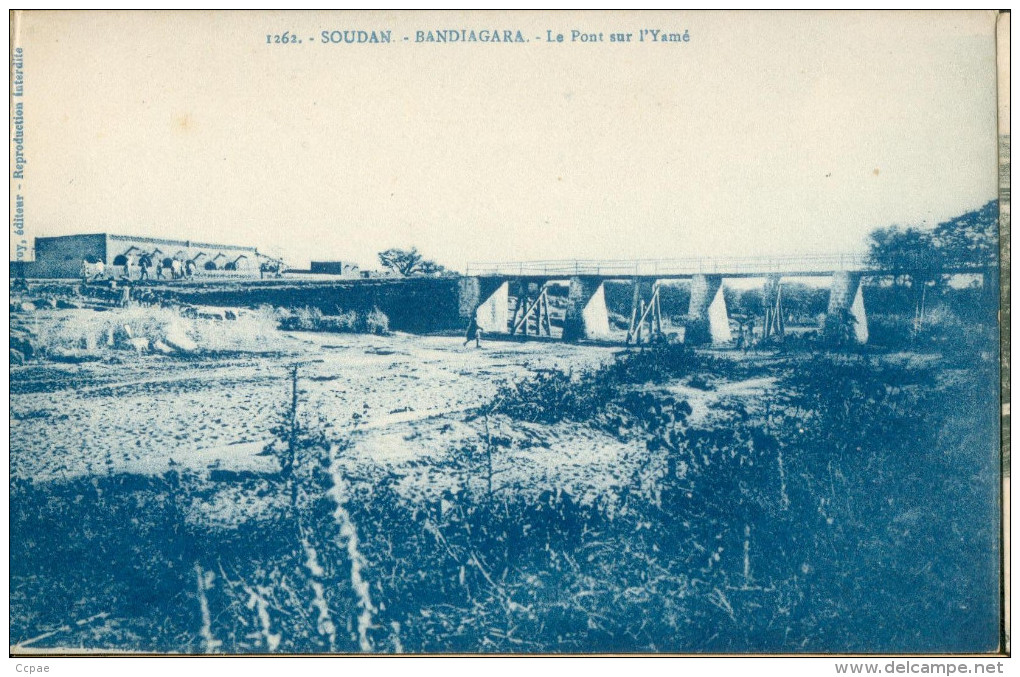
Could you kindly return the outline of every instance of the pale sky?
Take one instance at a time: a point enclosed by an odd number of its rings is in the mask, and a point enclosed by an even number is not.
[[[893,224],[929,225],[982,205],[997,195],[994,13],[445,13],[26,13],[19,28],[25,71],[25,221],[29,236],[106,232],[254,245],[302,267],[310,260],[345,259],[376,268],[376,252],[391,246],[416,246],[431,258],[459,270],[469,261],[593,258],[624,259],[840,252],[861,249],[870,229]],[[414,31],[447,28],[521,30],[528,44],[416,44]],[[392,45],[320,44],[322,30],[392,30]],[[609,32],[636,32],[642,27],[689,33],[690,42],[609,44]],[[288,30],[302,37],[303,44],[266,45],[266,34]],[[604,33],[605,43],[570,43],[570,29]],[[562,45],[537,40],[548,30],[566,33]]]

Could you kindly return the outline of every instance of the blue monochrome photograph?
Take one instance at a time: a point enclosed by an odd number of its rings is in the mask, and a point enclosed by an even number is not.
[[[1009,196],[1008,11],[775,12],[17,11],[10,13],[9,522],[9,651],[12,656],[461,654],[542,655],[1008,654],[1009,338]]]

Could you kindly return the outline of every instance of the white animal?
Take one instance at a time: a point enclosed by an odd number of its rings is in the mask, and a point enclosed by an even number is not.
[[[105,265],[103,261],[92,263],[88,261],[83,261],[81,273],[83,279],[87,281],[96,279],[105,278]]]

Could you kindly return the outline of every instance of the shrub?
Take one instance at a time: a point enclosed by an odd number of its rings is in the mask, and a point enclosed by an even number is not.
[[[373,308],[365,317],[365,328],[368,333],[383,335],[389,333],[389,319],[387,315],[377,308]]]
[[[42,354],[56,354],[67,350],[99,355],[115,350],[136,350],[128,338],[146,339],[150,345],[174,335],[186,337],[196,343],[199,351],[245,351],[260,352],[283,349],[273,316],[263,312],[243,313],[235,320],[230,321],[185,317],[175,308],[137,307],[113,308],[101,313],[90,310],[69,310],[58,314],[53,322],[39,323],[35,342]]]
[[[285,315],[279,320],[280,329],[291,331],[309,331],[322,332],[387,334],[389,329],[389,321],[387,316],[377,308],[367,311],[357,311],[351,310],[332,315],[325,315],[317,308],[306,308],[300,308]]]

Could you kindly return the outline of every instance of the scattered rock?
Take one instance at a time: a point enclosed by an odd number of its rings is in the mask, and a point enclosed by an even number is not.
[[[237,312],[228,309],[224,311],[224,318],[227,320],[237,320],[238,316]]]
[[[80,303],[63,299],[58,299],[56,302],[56,307],[60,309],[80,309],[83,307]]]
[[[138,353],[140,353],[148,350],[149,346],[149,339],[142,337],[128,339],[130,344]]]
[[[220,311],[205,311],[197,313],[197,317],[203,319],[224,320],[224,314]]]
[[[24,301],[17,304],[17,310],[21,312],[32,312],[36,310],[36,306],[32,302]]]
[[[160,353],[169,355],[175,353],[174,349],[172,348],[161,340],[157,340],[153,342],[152,347],[153,350]]]
[[[52,360],[60,362],[77,363],[97,361],[101,360],[101,355],[85,351],[58,347],[51,350],[49,355]]]
[[[191,339],[178,327],[171,327],[163,338],[163,342],[168,346],[178,352],[189,353],[198,350],[198,345]]]
[[[12,347],[9,352],[10,354],[10,365],[23,365],[25,362],[25,358],[24,354],[17,350]]]
[[[121,349],[129,349],[134,347],[134,332],[129,324],[123,324],[108,330],[108,338],[107,345]]]

